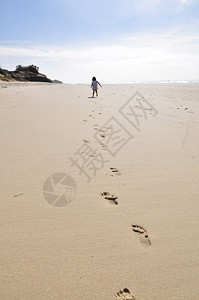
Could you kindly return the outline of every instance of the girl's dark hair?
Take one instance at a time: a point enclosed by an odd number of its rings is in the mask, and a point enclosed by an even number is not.
[[[96,77],[94,77],[93,76],[92,81],[96,81]]]

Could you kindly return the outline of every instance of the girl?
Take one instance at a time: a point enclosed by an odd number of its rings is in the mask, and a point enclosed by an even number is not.
[[[98,95],[98,90],[97,92],[98,88],[98,83],[100,86],[101,87],[102,87],[100,83],[96,80],[96,77],[93,77],[92,80],[91,87],[93,91],[92,97],[94,97],[95,92],[96,94],[96,98]]]

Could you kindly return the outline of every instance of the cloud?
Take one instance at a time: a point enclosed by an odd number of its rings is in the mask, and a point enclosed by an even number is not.
[[[0,56],[2,59],[0,63],[5,68],[13,68],[19,64],[25,65],[34,63],[39,66],[41,71],[50,77],[60,79],[65,82],[74,83],[83,83],[88,82],[93,75],[98,76],[104,82],[138,81],[172,79],[193,79],[198,77],[199,61],[199,41],[198,30],[192,30],[186,33],[179,28],[166,31],[157,32],[152,34],[148,33],[138,34],[126,37],[111,45],[78,47],[73,46],[69,47],[61,47],[40,45],[38,46],[0,46]]]

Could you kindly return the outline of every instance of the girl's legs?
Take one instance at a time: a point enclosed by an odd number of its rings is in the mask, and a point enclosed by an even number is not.
[[[98,94],[97,90],[93,90],[92,98],[93,96],[94,98],[95,92],[97,97],[98,95]]]

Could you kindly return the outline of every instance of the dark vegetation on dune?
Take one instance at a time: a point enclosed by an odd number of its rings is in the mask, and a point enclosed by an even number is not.
[[[0,80],[3,81],[9,82],[12,81],[21,81],[40,82],[47,82],[52,83],[56,81],[49,79],[46,75],[39,73],[39,67],[32,65],[27,66],[17,65],[15,71],[9,71],[0,67]],[[60,80],[59,83],[61,83]]]

